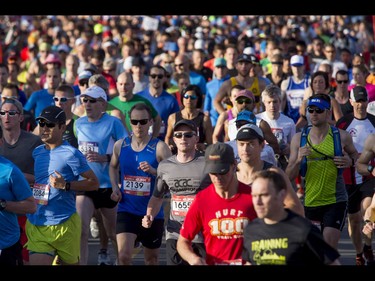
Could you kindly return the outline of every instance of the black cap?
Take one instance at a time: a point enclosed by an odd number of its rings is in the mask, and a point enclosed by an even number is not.
[[[36,119],[36,121],[43,119],[50,123],[61,124],[65,124],[66,120],[66,115],[64,111],[59,107],[55,106],[49,106],[45,108],[44,108],[42,112]]]
[[[350,99],[356,102],[359,101],[368,101],[368,96],[367,89],[365,87],[361,86],[355,86],[350,92]]]
[[[197,127],[195,123],[193,121],[185,119],[182,119],[175,123],[175,124],[173,128],[174,131],[176,131],[176,128],[182,125],[188,126],[188,127],[193,130],[191,131],[197,132]]]
[[[240,54],[242,55],[239,55],[236,61],[237,63],[241,61],[245,61],[248,62],[253,63],[253,60],[250,55],[244,54]]]
[[[226,173],[229,171],[231,164],[236,164],[235,160],[233,148],[228,144],[220,142],[217,142],[208,146],[205,151],[205,164],[204,173],[212,173],[216,174],[221,173]]]

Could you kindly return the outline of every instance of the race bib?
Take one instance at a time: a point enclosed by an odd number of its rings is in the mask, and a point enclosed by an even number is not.
[[[151,177],[136,176],[132,176],[126,175],[124,178],[123,182],[124,192],[127,194],[135,195],[140,196],[148,196],[150,195],[151,187]]]
[[[181,196],[175,195],[173,194],[171,198],[171,212],[176,216],[181,216],[185,217],[188,210],[191,204],[195,197],[194,195],[185,196]]]
[[[99,153],[99,146],[97,142],[91,142],[79,141],[78,149],[85,155],[89,152],[94,152]]]
[[[33,191],[33,196],[37,204],[43,205],[47,205],[48,204],[48,200],[50,188],[51,187],[47,184],[42,184],[34,183],[32,191]]]

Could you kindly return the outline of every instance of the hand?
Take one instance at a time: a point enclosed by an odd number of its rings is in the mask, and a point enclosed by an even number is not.
[[[116,189],[112,191],[112,193],[110,197],[112,201],[118,202],[122,199],[122,195],[120,190],[121,189],[117,188]]]
[[[362,232],[366,235],[368,236],[371,235],[374,229],[374,223],[370,222],[367,222],[363,227],[363,228]]]
[[[153,220],[153,219],[152,215],[145,215],[142,220],[142,226],[145,228],[150,228],[152,224]]]
[[[55,188],[64,190],[66,182],[62,176],[58,171],[54,171],[54,175],[55,173],[56,177],[51,174],[49,177],[49,182],[51,186]]]

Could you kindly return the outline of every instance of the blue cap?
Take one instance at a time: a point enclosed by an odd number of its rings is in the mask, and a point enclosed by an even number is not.
[[[253,124],[256,124],[256,116],[251,111],[247,110],[242,110],[244,111],[239,112],[236,119],[236,123],[238,121],[246,121]]]
[[[320,98],[316,97],[311,97],[308,99],[308,103],[307,106],[315,106],[319,108],[324,110],[327,109],[329,110],[331,108],[330,103]]]
[[[223,58],[215,58],[214,63],[214,67],[223,66],[227,66],[226,60]]]

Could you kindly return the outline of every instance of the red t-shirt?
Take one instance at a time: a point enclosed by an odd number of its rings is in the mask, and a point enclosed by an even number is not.
[[[189,209],[182,227],[180,233],[186,239],[192,240],[199,231],[203,233],[206,250],[206,261],[208,265],[223,264],[242,264],[243,231],[248,223],[257,217],[253,204],[251,193],[251,187],[239,181],[238,192],[232,199],[225,199],[221,197],[216,193],[213,183],[197,194]]]

